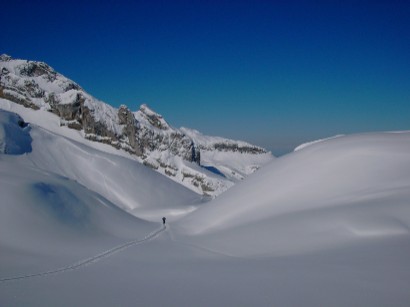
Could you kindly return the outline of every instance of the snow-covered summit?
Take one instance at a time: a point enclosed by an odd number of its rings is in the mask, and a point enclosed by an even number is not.
[[[237,179],[242,179],[272,159],[272,155],[262,148],[238,141],[234,141],[216,137],[208,137],[187,128],[177,129],[168,124],[162,116],[143,104],[137,112],[132,112],[124,105],[117,109],[106,103],[95,98],[83,90],[78,84],[62,75],[45,63],[41,62],[14,59],[7,55],[1,55],[0,60],[0,97],[40,112],[50,112],[56,114],[60,119],[60,126],[65,126],[79,131],[86,139],[108,144],[118,149],[124,150],[133,155],[135,159],[191,189],[201,194],[216,196],[231,187]]]
[[[150,125],[158,129],[165,130],[169,129],[170,127],[163,117],[163,116],[157,113],[150,108],[146,104],[142,104],[140,107],[139,111],[135,112],[134,114],[136,118],[141,124],[145,124],[145,126]]]

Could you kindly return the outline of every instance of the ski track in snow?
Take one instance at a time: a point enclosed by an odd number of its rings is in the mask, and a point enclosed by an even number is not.
[[[10,281],[21,280],[30,278],[39,277],[56,274],[63,273],[74,270],[96,263],[105,258],[109,257],[130,247],[138,245],[149,241],[154,239],[160,235],[168,227],[164,226],[152,232],[147,235],[142,239],[137,240],[133,240],[117,246],[110,249],[102,252],[96,255],[79,261],[71,265],[63,267],[53,270],[37,273],[25,275],[3,278],[0,279],[0,282],[5,282]]]

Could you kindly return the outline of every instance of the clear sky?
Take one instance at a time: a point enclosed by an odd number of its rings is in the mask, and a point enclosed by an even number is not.
[[[372,131],[410,130],[410,1],[260,1],[256,0],[242,1],[172,1],[123,1],[119,0],[85,1],[30,1],[13,0],[1,4],[0,52],[19,58],[44,61],[61,73],[74,80],[92,95],[114,106],[125,104],[136,111],[141,103],[146,103],[176,127],[184,126],[197,129],[204,133],[245,140],[272,150],[274,154],[281,154],[291,150],[300,143],[337,134]]]

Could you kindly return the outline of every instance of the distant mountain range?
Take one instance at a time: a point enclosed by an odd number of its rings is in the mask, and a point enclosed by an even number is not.
[[[60,126],[78,130],[84,138],[92,141],[105,143],[131,154],[136,160],[194,191],[200,194],[211,196],[217,196],[274,158],[271,153],[260,147],[241,141],[236,141],[219,137],[206,136],[195,130],[184,128],[177,129],[168,124],[164,118],[144,104],[134,113],[125,105],[116,108],[95,98],[86,92],[76,83],[57,72],[46,63],[33,61],[14,59],[7,55],[0,55],[0,97],[34,110],[43,110],[56,114],[60,119]]]

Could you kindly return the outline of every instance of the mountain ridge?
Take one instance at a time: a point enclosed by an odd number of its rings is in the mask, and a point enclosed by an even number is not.
[[[108,144],[118,149],[124,150],[135,156],[141,163],[167,176],[200,194],[216,196],[233,186],[235,182],[244,178],[274,158],[271,153],[260,147],[241,141],[236,141],[219,137],[209,137],[185,128],[178,129],[173,127],[159,114],[149,108],[147,104],[142,104],[138,111],[132,112],[126,105],[121,105],[118,109],[89,95],[81,86],[57,72],[46,63],[33,61],[14,59],[7,55],[0,55],[0,97],[34,110],[43,110],[56,114],[60,119],[60,125],[82,132],[84,137],[89,140]],[[219,153],[217,161],[213,160],[210,153]],[[214,168],[218,171],[208,171]],[[234,164],[231,156],[234,156]]]

